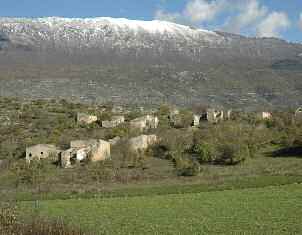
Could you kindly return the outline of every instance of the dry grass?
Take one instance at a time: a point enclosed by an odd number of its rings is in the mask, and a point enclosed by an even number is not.
[[[81,229],[74,228],[66,224],[61,220],[52,220],[52,221],[38,217],[34,216],[27,216],[31,219],[26,221],[21,221],[17,214],[17,209],[9,204],[5,205],[6,206],[1,205],[0,216],[0,235],[83,235],[87,234],[80,230]]]

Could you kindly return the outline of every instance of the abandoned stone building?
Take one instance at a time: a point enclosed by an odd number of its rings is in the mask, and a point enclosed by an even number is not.
[[[224,117],[224,112],[222,110],[208,109],[207,108],[206,117],[207,121],[211,123],[217,123],[221,121],[223,121]]]
[[[12,121],[11,121],[10,117],[9,117],[6,115],[1,115],[0,113],[0,126],[7,126],[11,125]]]
[[[97,116],[91,115],[84,113],[77,113],[77,122],[81,124],[90,124],[96,122],[98,120]]]
[[[300,117],[298,118],[302,117],[302,107],[298,107],[300,108],[296,109],[295,113],[295,117]]]
[[[50,158],[51,156],[52,160],[57,160],[57,157],[60,152],[60,150],[58,150],[56,146],[47,144],[40,144],[36,145],[26,148],[26,162],[29,163],[33,160],[39,160],[49,158]]]
[[[102,121],[102,127],[107,128],[112,128],[116,127],[122,123],[126,122],[125,121],[125,117],[123,116],[113,116],[111,119],[111,120]]]
[[[194,114],[193,117],[193,121],[192,126],[196,127],[200,125],[200,122],[202,118],[202,115],[200,115]]]
[[[200,125],[200,122],[205,121],[207,121],[214,124],[224,120],[224,111],[220,110],[210,109],[206,109],[206,110],[199,114],[194,114],[193,117],[193,121],[192,126],[196,126],[195,127]],[[230,115],[229,111],[228,114],[229,115]],[[227,117],[228,119],[228,116]]]
[[[130,128],[137,129],[141,131],[149,129],[156,129],[158,127],[159,121],[158,117],[151,115],[145,115],[147,116],[140,117],[130,121]]]
[[[227,110],[226,116],[226,120],[232,120],[233,116],[233,111],[231,110]]]
[[[102,161],[110,158],[110,143],[106,141],[102,140],[96,140],[93,139],[89,140],[80,140],[72,141],[70,144],[70,149],[66,150],[61,153],[61,166],[64,168],[69,168],[76,163],[84,161],[89,161],[93,162]]]
[[[257,114],[257,118],[261,119],[265,119],[263,120],[267,119],[271,119],[272,117],[272,113],[268,112],[261,112]]]
[[[178,109],[175,107],[170,107],[169,111],[168,118],[170,122],[174,122],[175,117],[177,117],[180,113],[179,109]]]
[[[130,150],[135,152],[141,150],[145,150],[149,147],[157,143],[158,139],[156,135],[143,135],[129,139],[129,148]]]

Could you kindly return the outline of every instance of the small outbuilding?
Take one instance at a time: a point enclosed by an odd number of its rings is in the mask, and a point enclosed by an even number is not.
[[[77,113],[77,122],[81,124],[91,124],[97,121],[98,120],[97,116],[91,115],[84,113]]]
[[[198,127],[200,124],[201,118],[202,120],[202,115],[200,115],[194,114],[193,117],[193,121],[192,126],[194,127]]]
[[[257,114],[257,117],[260,119],[267,120],[272,118],[272,113],[268,112],[261,112]]]
[[[295,117],[302,117],[302,107],[299,107],[295,112]]]
[[[233,116],[233,111],[230,109],[231,110],[227,110],[226,120],[232,120]]]
[[[45,144],[40,144],[36,145],[29,147],[26,148],[26,162],[30,163],[33,160],[39,160],[48,158],[52,157],[53,159],[51,160],[57,160],[60,152],[55,145]]]
[[[224,117],[224,112],[221,110],[211,109],[207,109],[206,114],[206,120],[211,123],[217,123],[221,121],[223,121]]]

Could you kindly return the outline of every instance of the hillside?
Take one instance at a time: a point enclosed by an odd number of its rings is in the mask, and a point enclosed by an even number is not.
[[[301,64],[302,45],[271,38],[251,38],[220,32],[213,32],[162,21],[139,21],[109,18],[71,19],[53,17],[32,19],[14,18],[0,18],[0,95],[33,98],[65,98],[69,100],[81,102],[106,102],[134,104],[157,104],[166,102],[184,105],[202,103],[204,104],[254,108],[264,107],[279,107],[296,106],[302,103],[301,92],[302,85]]]

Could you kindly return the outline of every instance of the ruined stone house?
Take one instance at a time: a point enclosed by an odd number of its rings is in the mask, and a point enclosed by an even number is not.
[[[113,116],[111,119],[111,120],[102,121],[102,127],[107,128],[112,128],[116,127],[121,124],[125,122],[125,117],[123,116]]]
[[[222,110],[208,109],[207,108],[206,115],[206,120],[211,123],[217,123],[221,121],[223,121],[224,117],[224,112]]]
[[[49,158],[50,158],[51,156],[52,160],[57,160],[60,152],[55,145],[43,144],[40,144],[36,145],[29,147],[26,148],[26,162],[29,163],[33,160],[39,160]]]
[[[180,114],[180,113],[179,109],[175,108],[176,107],[171,107],[169,111],[168,120],[169,118],[170,122],[174,122],[174,118]]]
[[[10,118],[11,117],[9,117],[5,115],[1,115],[0,113],[0,126],[8,126],[12,124],[12,122]]]
[[[268,112],[261,112],[257,114],[257,118],[265,120],[266,119],[271,119],[272,117],[272,113]]]
[[[232,110],[227,110],[226,120],[232,120],[233,112]]]
[[[200,125],[200,122],[202,118],[202,115],[200,115],[194,114],[193,117],[193,121],[192,126],[197,127]]]
[[[299,107],[295,112],[295,117],[302,117],[302,107]]]
[[[77,113],[77,122],[81,124],[91,124],[97,121],[98,120],[97,116],[91,115],[84,113]]]
[[[147,116],[140,117],[130,121],[130,128],[137,129],[141,131],[149,129],[156,129],[158,127],[159,121],[158,117],[151,115],[145,115]]]
[[[100,140],[96,140],[93,139],[89,140],[81,140],[71,141],[70,145],[70,149],[66,150],[61,153],[61,165],[63,168],[67,168],[72,167],[75,163],[85,161],[85,160],[95,162],[105,160],[109,158],[110,158],[110,143],[106,141]]]
[[[134,152],[142,150],[143,151],[147,149],[149,147],[157,143],[158,139],[156,135],[143,135],[129,139],[128,144],[129,142],[129,150]]]

